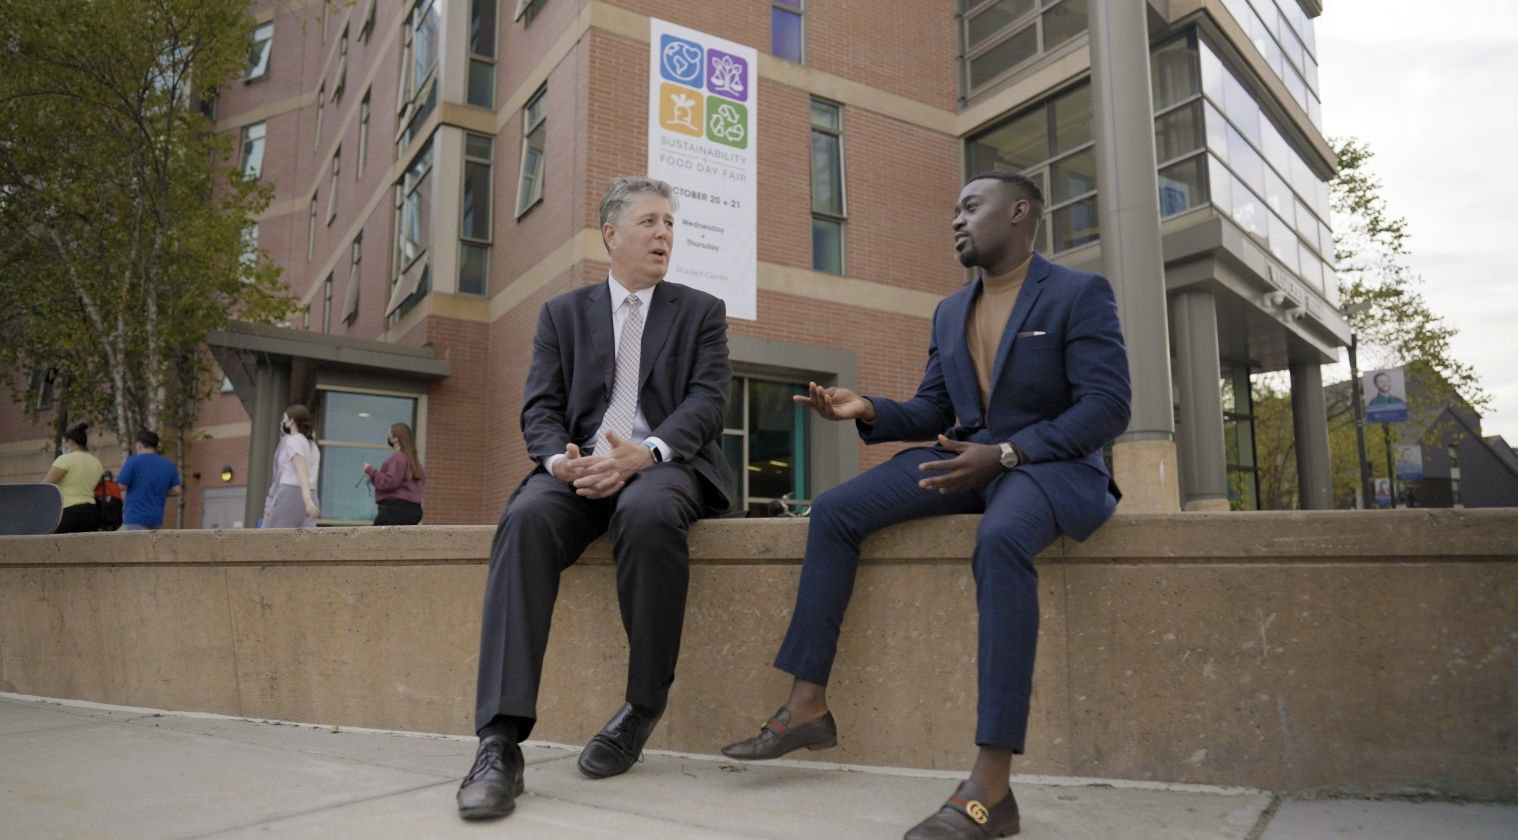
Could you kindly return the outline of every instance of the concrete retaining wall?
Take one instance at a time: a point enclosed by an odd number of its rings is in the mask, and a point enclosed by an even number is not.
[[[1518,510],[1118,516],[1087,543],[1058,542],[1040,558],[1042,619],[1030,743],[1019,772],[1251,785],[1270,789],[1419,790],[1482,797],[1518,799]],[[406,529],[124,533],[0,539],[0,691],[345,725],[465,733],[471,726],[479,613],[490,527],[426,527]],[[843,735],[838,749],[815,755],[834,762],[964,768],[973,756],[975,615],[969,563],[975,517],[913,522],[869,541],[830,693]],[[708,752],[751,731],[782,702],[789,679],[769,666],[792,606],[806,524],[803,520],[724,520],[700,524],[693,535],[692,581],[680,675],[651,747]],[[535,737],[574,743],[585,741],[619,704],[626,657],[605,541],[563,578]]]

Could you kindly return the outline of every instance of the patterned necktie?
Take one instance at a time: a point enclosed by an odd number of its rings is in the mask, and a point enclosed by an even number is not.
[[[615,361],[615,373],[611,401],[594,441],[593,452],[599,454],[609,452],[611,447],[606,440],[606,432],[615,430],[623,439],[630,439],[632,429],[638,406],[638,385],[644,317],[641,298],[631,294],[624,299],[622,306],[626,309],[626,320],[622,329]]]

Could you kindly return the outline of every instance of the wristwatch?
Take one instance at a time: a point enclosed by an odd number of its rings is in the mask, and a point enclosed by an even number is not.
[[[653,463],[657,465],[663,462],[663,456],[661,451],[655,444],[645,441],[643,443],[650,451]]]
[[[1009,442],[1003,442],[999,444],[1000,452],[999,460],[1001,465],[1004,469],[1010,470],[1016,467],[1022,462],[1017,449]]]

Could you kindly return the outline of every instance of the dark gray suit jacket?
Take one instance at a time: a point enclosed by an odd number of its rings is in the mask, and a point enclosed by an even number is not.
[[[703,501],[711,514],[727,510],[733,478],[720,447],[731,368],[728,358],[725,305],[718,297],[675,283],[661,282],[654,288],[642,338],[639,405],[652,430],[672,450],[672,461],[689,463],[705,484]],[[521,422],[528,453],[541,467],[551,455],[562,454],[571,441],[583,449],[589,447],[609,406],[615,371],[614,335],[608,284],[608,280],[549,299],[540,312],[531,367],[527,374]]]

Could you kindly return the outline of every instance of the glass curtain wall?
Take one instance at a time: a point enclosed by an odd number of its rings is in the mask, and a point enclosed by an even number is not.
[[[1318,69],[1313,22],[1295,0],[1222,0],[1224,6],[1244,30],[1255,48],[1285,85],[1293,98],[1307,113],[1311,122],[1322,130]]]
[[[1151,68],[1156,112],[1155,123],[1160,208],[1166,217],[1209,203],[1225,214],[1323,299],[1337,307],[1340,288],[1332,266],[1333,240],[1328,221],[1330,190],[1266,115],[1257,100],[1193,30],[1153,48]],[[1089,82],[1083,81],[994,125],[969,139],[966,158],[971,173],[995,168],[1023,172],[1042,185],[1047,199],[1048,221],[1038,240],[1038,248],[1053,255],[1099,239]]]
[[[1221,398],[1224,421],[1225,453],[1230,510],[1259,510],[1258,468],[1256,460],[1250,368],[1246,365],[1231,364],[1224,360],[1221,369]]]

